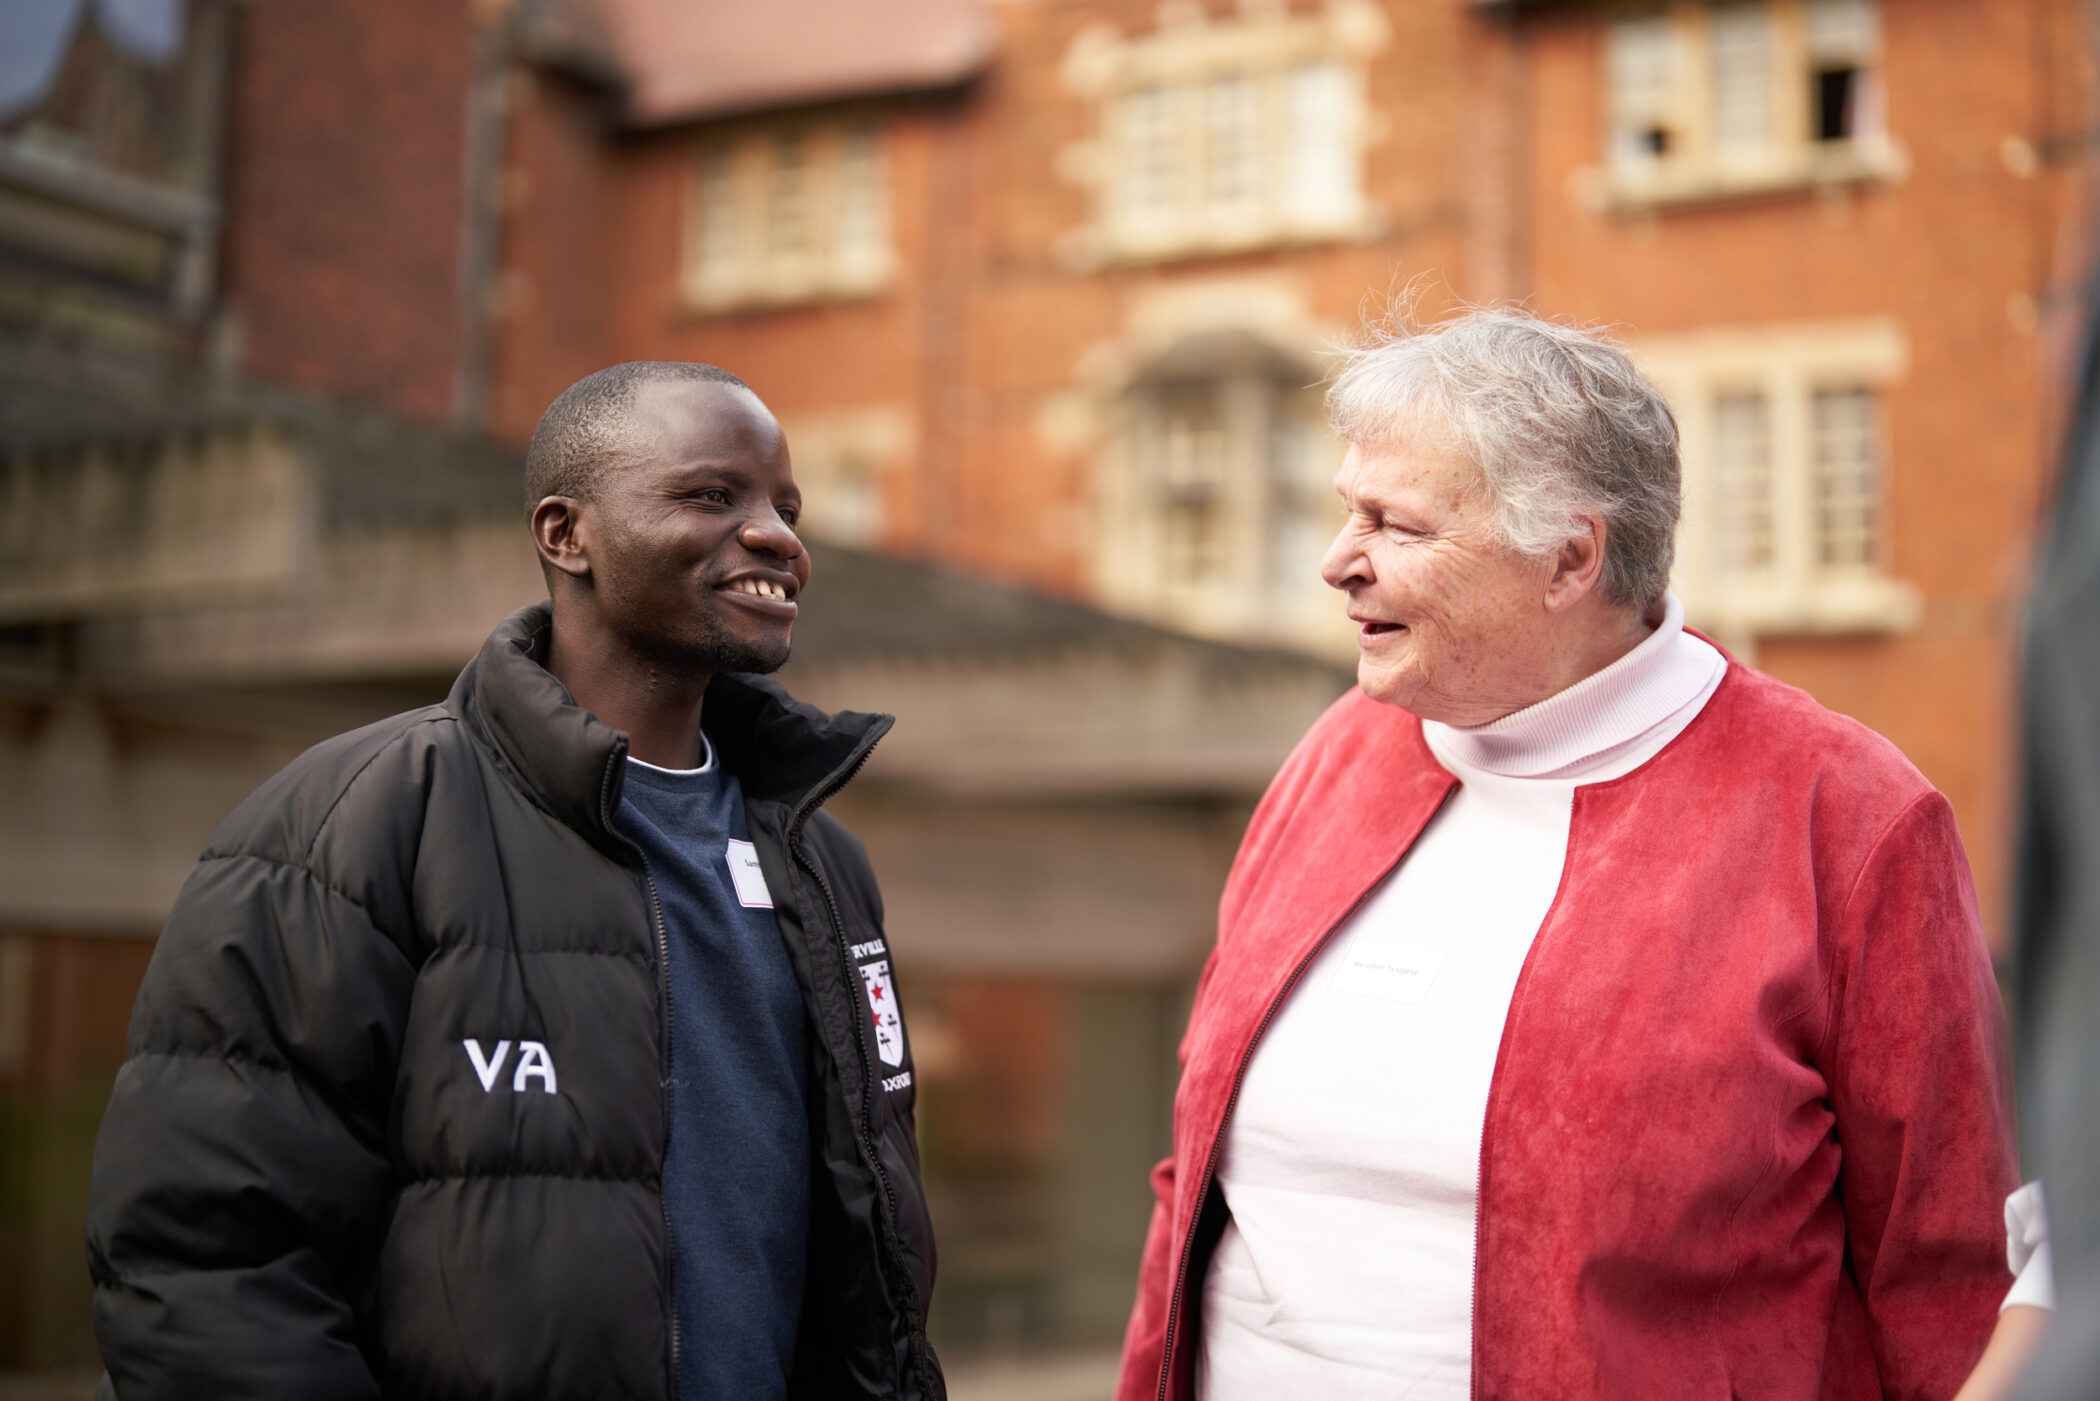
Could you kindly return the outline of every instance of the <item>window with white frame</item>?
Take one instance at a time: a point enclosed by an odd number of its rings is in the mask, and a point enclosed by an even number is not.
[[[1677,0],[1621,15],[1608,26],[1605,57],[1606,122],[1604,188],[1609,199],[1635,204],[1701,199],[1823,182],[1889,178],[1900,172],[1900,157],[1883,128],[1880,77],[1880,26],[1877,0]]]
[[[1886,501],[1891,460],[1883,393],[1901,374],[1905,356],[1902,333],[1887,322],[1871,321],[1643,339],[1636,352],[1670,400],[1681,428],[1685,500],[1674,583],[1694,621],[1735,633],[1884,629],[1904,626],[1916,615],[1916,594],[1889,575]]]
[[[1332,480],[1341,452],[1327,431],[1313,370],[1246,353],[1194,371],[1171,365],[1139,381],[1126,395],[1127,431],[1116,532],[1102,541],[1104,603],[1158,616],[1196,631],[1245,637],[1290,634],[1310,616],[1337,609],[1319,574],[1319,562],[1342,519]]]
[[[790,302],[869,294],[886,287],[894,272],[888,175],[880,131],[870,124],[829,121],[749,128],[709,138],[695,155],[689,182],[682,283],[687,302],[704,307]]]
[[[1293,15],[1282,8],[1211,21],[1192,8],[1154,34],[1127,40],[1097,28],[1077,39],[1065,65],[1068,82],[1099,105],[1098,134],[1074,163],[1095,192],[1095,219],[1079,240],[1093,256],[1113,258],[1161,257],[1354,234],[1363,226],[1362,156],[1367,134],[1363,92],[1365,58],[1384,41],[1383,18],[1361,0],[1332,0],[1323,11]]]
[[[1712,468],[1709,486],[1717,519],[1714,542],[1717,570],[1730,579],[1750,578],[1770,569],[1776,559],[1775,534],[1776,519],[1768,395],[1761,387],[1729,387],[1714,395],[1710,451]]]
[[[1160,562],[1168,586],[1196,592],[1214,587],[1229,574],[1231,559],[1228,536],[1234,452],[1226,422],[1224,386],[1212,381],[1156,386],[1141,411],[1140,459],[1152,476],[1163,546]]]
[[[1882,450],[1877,397],[1871,387],[1860,385],[1819,386],[1812,392],[1810,422],[1810,469],[1814,502],[1814,535],[1818,569],[1874,571],[1880,558]]]

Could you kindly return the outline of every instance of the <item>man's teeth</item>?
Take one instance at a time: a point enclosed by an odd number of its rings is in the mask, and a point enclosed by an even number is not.
[[[787,593],[782,586],[763,580],[748,577],[734,581],[734,587],[739,591],[759,597],[783,601],[787,600]]]

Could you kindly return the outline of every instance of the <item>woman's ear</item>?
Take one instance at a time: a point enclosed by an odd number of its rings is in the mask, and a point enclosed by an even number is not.
[[[1580,532],[1565,539],[1554,561],[1554,569],[1547,582],[1545,603],[1548,611],[1559,611],[1572,606],[1595,591],[1601,580],[1605,556],[1606,526],[1601,516],[1585,516],[1576,518]]]
[[[543,498],[533,509],[530,522],[536,547],[544,564],[551,569],[579,580],[589,577],[591,571],[583,502],[575,498],[555,495]]]

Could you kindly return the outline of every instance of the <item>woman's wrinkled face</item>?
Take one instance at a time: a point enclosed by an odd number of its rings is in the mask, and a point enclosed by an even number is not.
[[[1554,561],[1525,558],[1501,543],[1494,528],[1492,505],[1478,472],[1456,447],[1426,433],[1392,447],[1351,446],[1335,481],[1349,516],[1322,562],[1322,577],[1348,596],[1348,616],[1359,625],[1359,685],[1370,698],[1401,707],[1426,720],[1461,726],[1482,725],[1530,704],[1553,691],[1545,601]]]

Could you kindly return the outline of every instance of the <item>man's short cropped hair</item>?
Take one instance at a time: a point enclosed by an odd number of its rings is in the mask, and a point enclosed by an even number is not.
[[[549,495],[592,500],[598,476],[605,467],[617,464],[629,450],[630,412],[640,389],[647,384],[675,381],[714,382],[749,389],[736,375],[712,365],[690,362],[633,361],[611,366],[577,381],[552,402],[537,425],[528,450],[525,474],[527,516]]]

